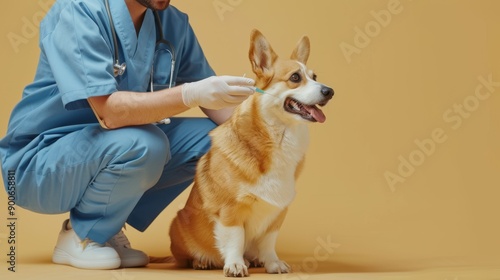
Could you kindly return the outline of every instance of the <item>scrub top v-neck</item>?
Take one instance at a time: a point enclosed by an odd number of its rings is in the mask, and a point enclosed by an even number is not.
[[[123,76],[117,76],[118,90],[127,90],[141,92],[145,92],[149,84],[151,66],[153,62],[156,40],[156,31],[154,15],[150,9],[147,10],[141,27],[137,34],[128,10],[123,1],[110,1],[110,10],[114,20],[116,33],[119,44],[119,59],[120,63],[124,61],[127,66],[126,70]]]

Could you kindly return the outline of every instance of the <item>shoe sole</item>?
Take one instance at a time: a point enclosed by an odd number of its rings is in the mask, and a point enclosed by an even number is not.
[[[149,264],[149,258],[145,259],[141,257],[134,257],[130,258],[121,258],[121,263],[120,268],[126,268],[143,267]]]
[[[55,248],[52,258],[53,263],[60,264],[69,265],[77,268],[86,269],[94,269],[99,270],[112,269],[116,269],[120,267],[121,263],[120,258],[109,259],[103,260],[83,260],[75,258],[66,252],[60,249]]]

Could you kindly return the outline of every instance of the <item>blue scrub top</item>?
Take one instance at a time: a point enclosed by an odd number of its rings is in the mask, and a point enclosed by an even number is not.
[[[157,33],[154,14],[151,10],[147,10],[140,32],[137,35],[125,1],[110,0],[110,8],[114,22],[119,46],[114,46],[108,15],[105,8],[104,0],[58,0],[40,24],[40,58],[34,81],[25,88],[21,100],[11,114],[7,134],[0,142],[0,156],[4,179],[8,170],[24,169],[36,152],[65,135],[91,124],[96,124],[97,120],[87,101],[88,97],[106,95],[123,90],[147,93],[150,80],[150,72],[156,47]],[[173,80],[178,84],[200,80],[215,74],[207,61],[185,14],[171,6],[165,10],[159,12],[165,38],[173,45],[176,55],[176,62]],[[160,51],[161,55],[155,59],[156,77],[155,83],[168,83],[170,72],[170,54]],[[126,74],[117,77],[113,76],[114,47],[119,47],[119,63],[127,62]]]

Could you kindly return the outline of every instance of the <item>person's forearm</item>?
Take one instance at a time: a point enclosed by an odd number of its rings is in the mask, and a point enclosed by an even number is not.
[[[232,114],[235,108],[236,107],[227,107],[222,109],[216,110],[214,110],[202,108],[201,109],[209,118],[217,124],[219,125],[225,122]]]
[[[178,114],[194,107],[203,107],[204,112],[213,120],[219,124],[225,121],[229,116],[232,110],[227,108],[236,106],[248,98],[254,91],[253,85],[256,84],[254,80],[249,78],[230,76],[212,76],[205,79],[194,82],[186,83],[180,86],[151,93],[123,92],[115,92],[110,95],[93,97],[88,98],[89,103],[97,117],[102,127],[110,129],[133,125],[139,125],[153,123]]]
[[[161,120],[181,113],[189,109],[182,101],[181,91],[181,87],[175,87],[175,88],[159,91],[152,93],[148,92],[144,93],[121,91],[116,92],[108,96],[92,97],[88,99],[92,108],[100,120],[101,125],[109,129],[113,129],[126,126],[147,124],[157,122]]]

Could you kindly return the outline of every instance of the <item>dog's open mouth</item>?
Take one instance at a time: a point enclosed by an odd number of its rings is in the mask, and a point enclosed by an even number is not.
[[[308,105],[301,103],[295,99],[291,98],[287,98],[285,101],[284,106],[285,111],[301,116],[304,119],[313,122],[318,122],[322,123],[326,121],[326,117],[322,111],[315,105]],[[321,106],[325,104],[316,104]]]

